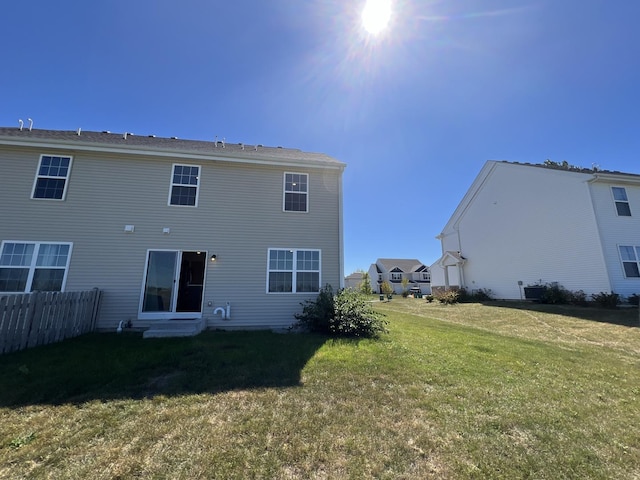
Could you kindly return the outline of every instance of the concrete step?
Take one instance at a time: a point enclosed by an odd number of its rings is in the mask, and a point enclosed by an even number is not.
[[[150,328],[143,332],[143,338],[155,338],[178,337],[194,336],[200,333],[203,329],[204,323],[201,319],[187,320],[163,320],[153,324]]]

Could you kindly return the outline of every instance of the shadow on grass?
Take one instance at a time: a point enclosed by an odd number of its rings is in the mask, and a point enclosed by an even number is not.
[[[129,333],[119,334],[93,333],[60,343],[0,356],[0,407],[46,404],[79,403],[94,400],[153,397],[157,395],[171,396],[184,394],[215,393],[238,389],[297,386],[301,384],[301,372],[308,361],[325,342],[328,337],[308,334],[278,334],[271,332],[215,332],[207,331],[195,337],[143,340],[141,334]]]
[[[544,304],[533,302],[507,301],[491,301],[482,303],[492,306],[537,312],[563,315],[591,321],[603,322],[622,326],[640,328],[640,315],[637,307],[620,307],[613,309],[608,309],[595,306],[582,306],[568,305]]]

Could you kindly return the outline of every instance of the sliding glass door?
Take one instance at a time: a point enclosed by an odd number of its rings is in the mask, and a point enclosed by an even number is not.
[[[140,311],[143,318],[185,318],[201,316],[206,260],[206,252],[197,251],[149,250],[147,258],[147,264],[142,294]]]

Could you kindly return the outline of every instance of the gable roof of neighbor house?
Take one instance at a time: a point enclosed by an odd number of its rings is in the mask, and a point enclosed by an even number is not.
[[[590,169],[586,168],[577,167],[567,164],[557,164],[552,162],[547,164],[537,164],[489,160],[484,165],[465,194],[439,235],[435,238],[440,239],[442,234],[453,226],[461,217],[474,198],[481,189],[485,181],[494,169],[506,165],[527,168],[533,168],[546,170],[550,172],[562,172],[570,174],[580,175],[588,182],[614,182],[640,185],[640,174],[626,173],[617,171],[601,170],[595,167]]]
[[[356,272],[352,273],[346,277],[345,278],[345,279],[356,280],[362,280],[363,278],[363,273],[361,272]]]
[[[388,272],[398,268],[401,271],[406,273],[417,272],[422,270],[426,267],[423,263],[416,259],[385,259],[381,258],[376,261],[376,266],[381,266]]]
[[[129,154],[165,156],[169,157],[178,155],[182,158],[263,164],[271,164],[295,167],[299,166],[344,169],[345,164],[325,154],[305,152],[295,149],[257,145],[234,144],[221,141],[185,140],[174,137],[170,138],[158,137],[151,135],[135,135],[131,133],[112,133],[108,131],[99,132],[78,130],[74,131],[0,127],[0,145],[17,146],[36,146],[42,148],[71,148],[82,151],[117,152]]]

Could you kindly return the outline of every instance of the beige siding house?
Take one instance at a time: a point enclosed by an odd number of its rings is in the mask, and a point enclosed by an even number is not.
[[[120,323],[130,321],[135,328],[143,329],[171,320],[184,319],[196,322],[202,328],[241,329],[267,328],[278,329],[290,326],[304,299],[313,299],[324,284],[341,287],[343,259],[342,232],[342,175],[345,165],[326,155],[291,149],[100,132],[37,130],[0,127],[0,163],[3,173],[0,182],[0,294],[41,290],[79,291],[96,287],[104,291],[97,326],[103,330],[115,330]]]

